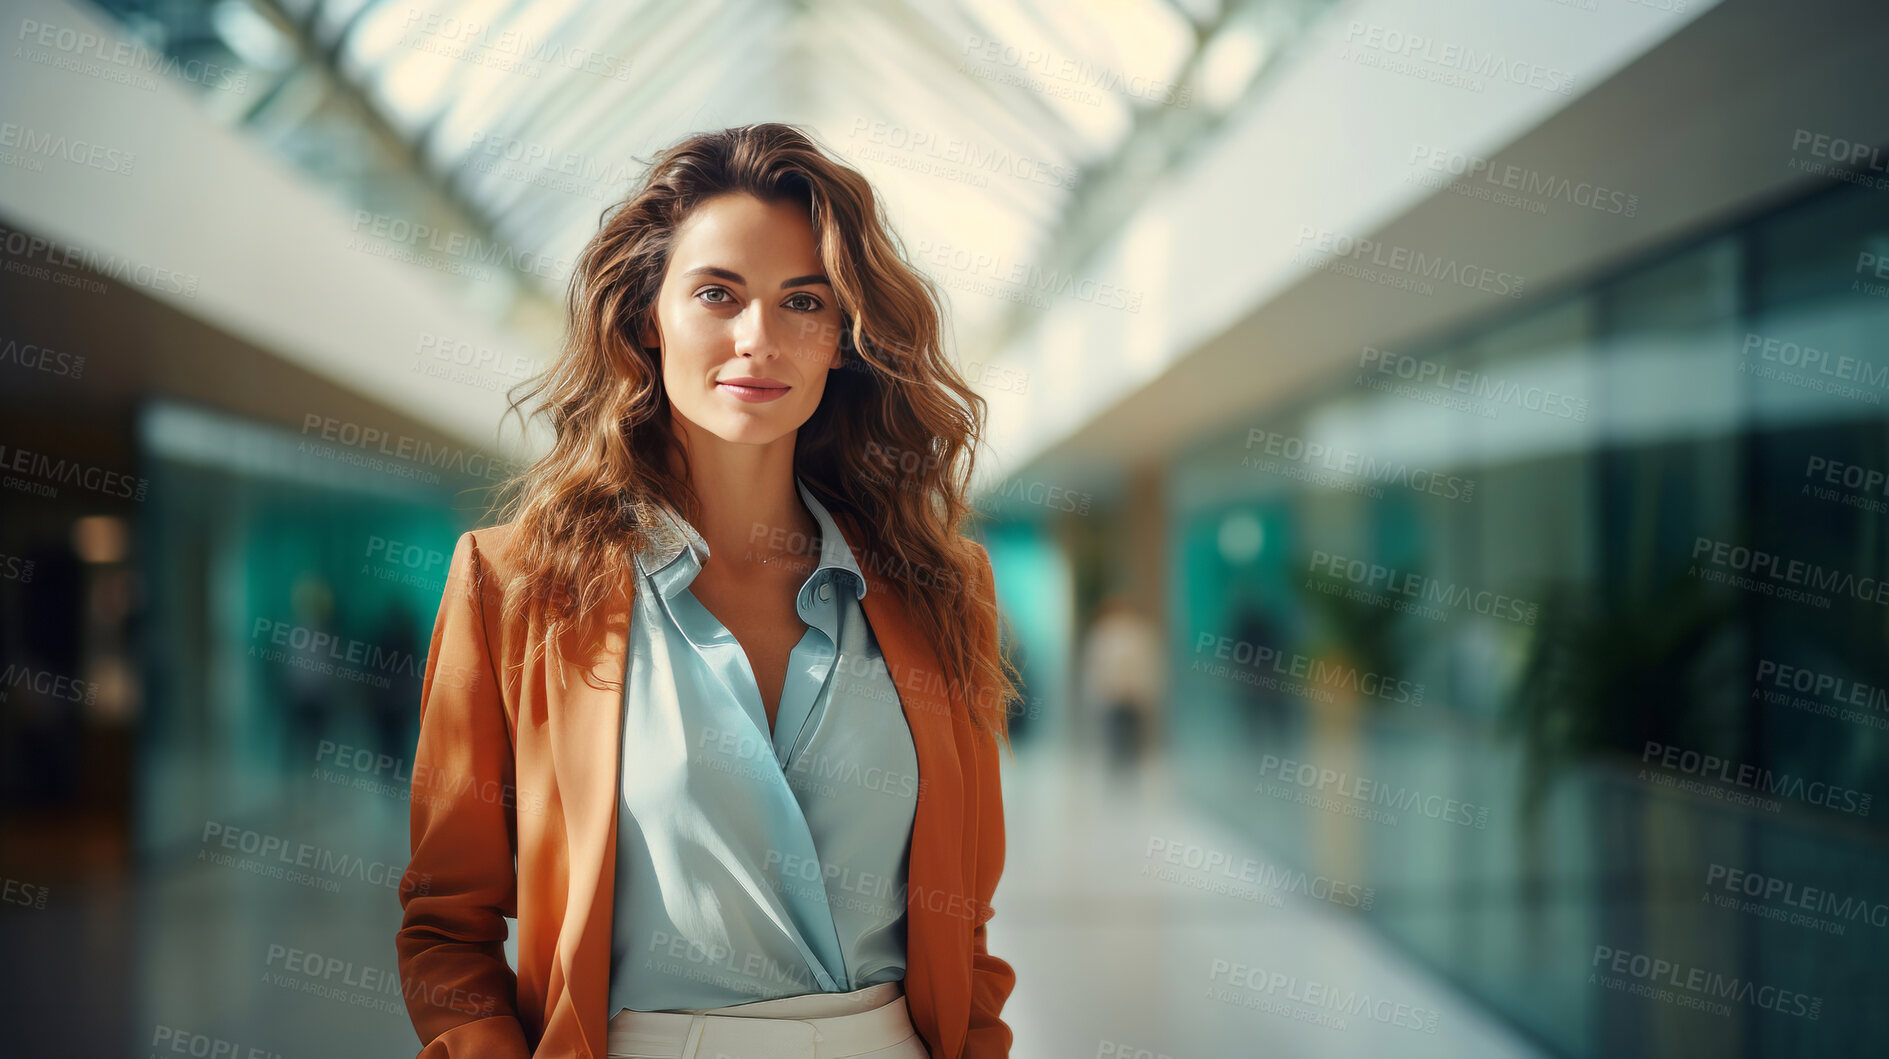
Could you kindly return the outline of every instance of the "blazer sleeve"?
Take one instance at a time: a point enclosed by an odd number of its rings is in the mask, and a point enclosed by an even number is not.
[[[963,1056],[967,1059],[1001,1059],[1010,1055],[1013,1033],[1000,1014],[1016,983],[1016,973],[1008,962],[987,952],[987,921],[995,914],[991,903],[1005,860],[1004,815],[998,743],[993,735],[977,730],[974,741],[977,748],[978,819],[977,824],[978,846],[975,877],[977,920],[974,933],[970,1027]],[[982,569],[982,582],[978,589],[990,602],[990,623],[982,633],[994,648],[997,638],[994,577],[987,553],[979,545],[977,552]],[[999,708],[1008,709],[1008,703],[998,703]]]
[[[529,1059],[531,1049],[517,1014],[517,982],[502,946],[508,935],[506,916],[516,916],[515,756],[481,601],[491,592],[472,531],[460,536],[453,555],[424,670],[418,739],[412,765],[411,856],[399,891],[404,916],[395,940],[403,995],[422,1047],[418,1059]]]

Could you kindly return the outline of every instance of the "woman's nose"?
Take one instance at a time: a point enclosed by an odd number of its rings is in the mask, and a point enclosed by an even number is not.
[[[778,351],[778,343],[774,327],[767,318],[763,305],[757,301],[746,306],[735,319],[735,348],[738,355],[753,357],[769,356]]]

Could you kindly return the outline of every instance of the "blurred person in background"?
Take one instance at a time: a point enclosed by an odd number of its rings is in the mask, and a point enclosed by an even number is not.
[[[1098,606],[1084,644],[1080,666],[1082,692],[1090,716],[1098,720],[1107,758],[1113,768],[1126,769],[1139,762],[1143,750],[1157,742],[1164,666],[1158,629],[1125,593],[1106,597]]]
[[[502,525],[463,533],[454,552],[422,690],[409,872],[429,885],[403,888],[398,966],[423,1056],[873,1056],[889,1059],[1007,1056],[1013,1035],[1000,1014],[1016,975],[984,942],[1005,851],[998,750],[1014,685],[1000,646],[993,574],[984,549],[959,535],[984,407],[942,348],[939,296],[896,250],[871,185],[792,126],[769,123],[697,135],[663,152],[632,196],[608,212],[572,277],[566,353],[527,393],[555,425],[553,449],[517,480]],[[503,951],[508,915],[520,924],[517,973]]]
[[[403,671],[383,683],[368,682],[365,686],[369,712],[378,751],[403,760],[414,746],[416,713],[411,697],[416,688],[414,680]],[[396,600],[384,607],[379,614],[372,641],[391,658],[421,658],[421,647],[415,634],[415,617],[409,607]]]
[[[282,744],[284,768],[291,773],[306,771],[306,764],[315,760],[317,746],[326,733],[333,731],[332,719],[338,712],[334,679],[311,657],[298,652],[291,663],[282,668],[278,678],[280,689],[275,700],[287,704],[288,722]],[[315,572],[305,572],[297,576],[290,593],[296,633],[315,643],[346,642],[337,628],[333,590],[325,577]]]

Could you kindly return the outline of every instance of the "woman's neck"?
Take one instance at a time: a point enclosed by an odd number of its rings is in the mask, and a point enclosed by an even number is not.
[[[800,500],[794,476],[794,436],[793,432],[765,445],[734,444],[687,424],[682,424],[685,453],[676,454],[686,462],[683,469],[702,507],[690,521],[709,546],[711,559],[726,558],[731,566],[741,566],[777,555],[785,549],[801,550],[818,535],[818,524]]]

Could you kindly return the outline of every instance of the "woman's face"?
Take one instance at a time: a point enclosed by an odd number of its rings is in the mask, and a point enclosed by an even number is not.
[[[765,445],[792,434],[811,417],[822,397],[828,372],[840,364],[839,339],[842,317],[817,249],[811,221],[802,209],[787,203],[766,203],[746,193],[729,193],[705,201],[680,226],[655,307],[655,329],[645,328],[642,343],[659,349],[664,388],[682,429],[692,434],[707,433],[731,443]]]

